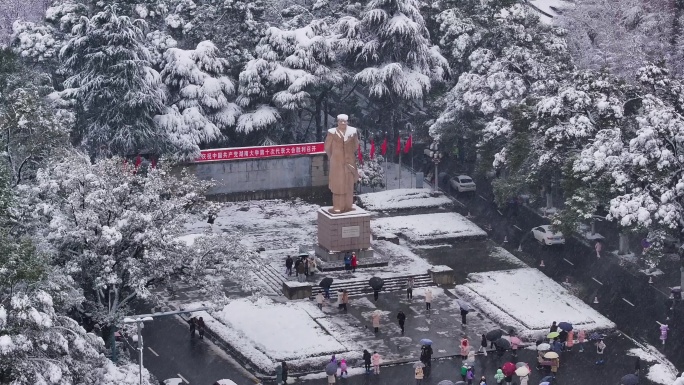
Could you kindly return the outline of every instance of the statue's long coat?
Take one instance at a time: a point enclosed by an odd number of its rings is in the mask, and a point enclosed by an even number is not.
[[[333,194],[353,194],[353,184],[358,180],[359,176],[357,168],[355,152],[359,145],[359,141],[356,128],[348,126],[343,137],[336,127],[329,129],[325,142],[325,151],[329,159],[329,187]]]

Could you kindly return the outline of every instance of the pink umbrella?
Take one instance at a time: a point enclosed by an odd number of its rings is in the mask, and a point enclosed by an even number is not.
[[[518,345],[518,346],[522,344],[522,342],[519,338],[515,336],[511,336],[510,339],[511,344],[514,345]]]

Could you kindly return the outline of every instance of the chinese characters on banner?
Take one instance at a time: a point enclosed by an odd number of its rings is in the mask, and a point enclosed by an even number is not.
[[[297,155],[309,155],[313,154],[324,153],[324,142],[317,142],[315,143],[291,144],[285,145],[246,147],[241,147],[217,149],[202,150],[200,158],[195,161],[197,162],[222,161],[228,160],[251,159]]]

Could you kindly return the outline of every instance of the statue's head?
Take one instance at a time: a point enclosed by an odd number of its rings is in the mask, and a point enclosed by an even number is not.
[[[338,128],[342,129],[346,129],[348,120],[348,115],[344,114],[339,114],[337,117]]]

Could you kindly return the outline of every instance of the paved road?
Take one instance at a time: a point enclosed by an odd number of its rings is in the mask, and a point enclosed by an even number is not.
[[[544,223],[544,219],[537,216],[526,213],[520,208],[517,215],[499,210],[492,204],[491,193],[479,191],[475,194],[457,194],[456,198],[466,206],[460,211],[470,211],[476,224],[491,224],[490,238],[500,243],[509,250],[515,252],[521,244],[522,253],[516,252],[517,256],[532,266],[539,266],[543,259],[545,267],[540,267],[541,271],[559,282],[570,282],[577,296],[593,306],[599,311],[617,324],[618,329],[639,340],[643,340],[661,348],[659,337],[659,322],[664,323],[671,317],[669,324],[671,331],[667,343],[661,350],[679,368],[684,368],[684,329],[676,323],[684,318],[684,305],[675,306],[675,311],[670,312],[667,294],[652,285],[648,285],[648,278],[643,275],[635,275],[619,265],[619,261],[613,257],[604,257],[598,260],[592,248],[572,238],[568,238],[566,246],[554,247],[540,246],[531,236],[530,229]],[[599,301],[598,305],[593,303],[595,298]],[[509,242],[504,243],[505,236]]]
[[[594,346],[586,346],[584,353],[576,351],[561,353],[561,366],[554,385],[607,384],[618,384],[621,377],[633,371],[636,358],[632,357],[625,357],[626,351],[634,346],[631,341],[622,336],[614,336],[606,339],[607,348],[605,356],[606,364],[600,367],[594,364],[597,357]],[[413,368],[411,364],[395,366],[381,367],[381,375],[357,375],[338,380],[337,384],[346,385],[414,385]],[[461,381],[459,371],[462,363],[459,357],[434,361],[431,375],[423,381],[423,385],[433,385],[442,380]],[[497,370],[503,363],[511,360],[510,353],[506,353],[501,359],[492,353],[486,357],[479,356],[476,358],[475,373],[476,379],[485,374],[488,384],[496,384],[493,377]],[[536,362],[536,351],[524,349],[519,354],[517,361]],[[536,370],[532,364],[529,385],[536,385],[542,377],[542,373]],[[320,385],[327,384],[326,378],[318,378],[304,381],[303,384]],[[643,379],[640,385],[651,385],[650,381]],[[642,363],[642,367],[647,366]]]
[[[184,378],[185,384],[198,385],[210,385],[219,379],[228,378],[240,385],[249,385],[257,382],[254,377],[236,363],[234,359],[223,351],[208,339],[201,340],[197,337],[191,339],[187,324],[176,316],[156,318],[143,329],[144,353],[144,366],[160,380],[171,378]]]

